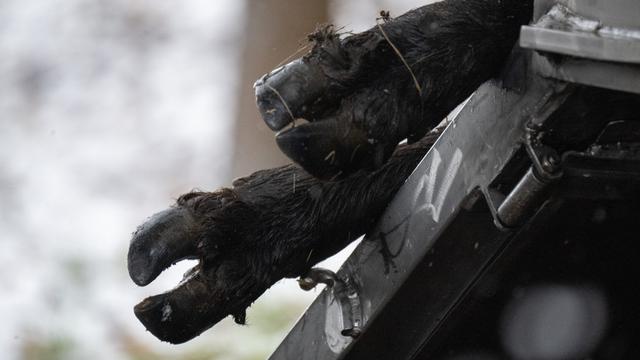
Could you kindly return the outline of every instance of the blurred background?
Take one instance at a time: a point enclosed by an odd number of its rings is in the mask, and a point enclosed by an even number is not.
[[[258,169],[286,163],[274,144],[273,135],[260,121],[254,106],[252,82],[306,45],[306,35],[320,23],[332,22],[348,31],[361,31],[373,25],[380,10],[390,10],[392,17],[430,1],[421,0],[256,0],[252,1],[162,0],[0,0],[0,320],[0,358],[7,359],[263,359],[270,354],[317,293],[299,291],[294,280],[281,281],[250,308],[247,327],[225,321],[187,344],[177,346],[161,343],[146,331],[133,315],[132,306],[143,298],[175,286],[192,263],[175,265],[147,288],[137,288],[126,273],[126,253],[131,232],[150,215],[169,206],[179,195],[194,188],[212,190],[230,183],[231,179]],[[326,264],[336,269],[352,247]]]

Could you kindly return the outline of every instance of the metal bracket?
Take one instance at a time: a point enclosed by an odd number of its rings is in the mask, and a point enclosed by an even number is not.
[[[397,194],[370,234],[384,233],[389,246],[398,249],[394,254],[395,271],[384,273],[388,263],[380,253],[383,243],[376,241],[362,241],[343,266],[337,276],[325,272],[321,278],[334,286],[325,288],[273,354],[270,359],[361,359],[380,358],[413,359],[431,336],[435,334],[485,266],[495,257],[515,232],[502,232],[494,226],[492,220],[493,208],[487,209],[480,200],[471,205],[470,199],[477,195],[478,190],[485,192],[515,156],[520,156],[527,122],[534,121],[541,123],[561,104],[571,89],[563,83],[538,77],[530,69],[530,54],[516,49],[508,63],[514,66],[508,87],[500,80],[488,81],[480,87],[445,131]],[[301,281],[306,289],[318,282],[313,275],[307,275]],[[509,192],[522,174],[518,171],[505,192]],[[476,234],[470,237],[469,229],[475,229]],[[416,306],[416,299],[424,305]]]
[[[536,24],[522,27],[519,42],[521,47],[537,51],[533,59],[533,66],[536,72],[542,76],[570,82],[636,93],[640,93],[640,25],[638,13],[640,6],[636,0],[609,0],[579,1],[561,0],[557,1],[541,0],[536,2]]]
[[[498,207],[495,216],[498,223],[506,228],[517,227],[525,222],[527,218],[534,213],[546,199],[550,185],[562,177],[562,171],[560,166],[561,160],[555,150],[540,143],[543,132],[540,125],[531,122],[526,125],[524,147],[533,164]]]
[[[314,288],[319,284],[324,284],[329,287],[340,304],[342,310],[343,328],[340,334],[356,339],[362,332],[363,319],[359,295],[356,287],[353,281],[349,278],[342,279],[331,270],[320,268],[312,268],[303,276],[298,279],[298,284],[302,290],[308,291]]]
[[[555,150],[548,146],[542,144],[541,139],[543,135],[542,126],[537,124],[529,123],[526,127],[524,146],[533,164],[533,169],[536,176],[543,182],[551,182],[558,179],[562,176],[562,171],[560,165],[561,159]]]

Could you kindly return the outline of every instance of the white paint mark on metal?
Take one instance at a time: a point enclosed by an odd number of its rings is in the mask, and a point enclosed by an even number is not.
[[[342,308],[340,303],[333,294],[333,291],[329,290],[327,296],[327,308],[325,314],[325,336],[328,347],[336,354],[340,354],[352,341],[351,337],[342,335],[341,332],[344,328],[344,321]]]
[[[420,186],[414,198],[414,208],[422,200],[423,204],[416,208],[415,212],[426,211],[430,213],[434,221],[438,222],[444,202],[462,163],[462,154],[461,150],[457,148],[445,171],[444,175],[441,182],[436,189],[439,170],[442,159],[440,154],[437,149],[433,149],[432,160],[430,168],[428,172],[421,180]]]

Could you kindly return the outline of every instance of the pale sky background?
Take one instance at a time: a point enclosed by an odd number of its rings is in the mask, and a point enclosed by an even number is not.
[[[0,0],[0,195],[0,358],[5,359],[244,359],[263,358],[272,351],[316,294],[299,291],[293,280],[281,282],[254,305],[248,315],[250,326],[241,327],[227,321],[181,347],[161,343],[147,332],[133,315],[132,306],[144,297],[172,288],[193,263],[176,265],[145,289],[134,286],[126,272],[126,252],[131,233],[150,214],[166,208],[178,195],[193,188],[212,190],[228,183],[229,153],[236,90],[239,76],[238,69],[243,13],[252,1],[169,0]],[[390,9],[395,16],[426,1],[334,1],[331,8],[333,22],[355,32],[372,26],[381,9]],[[344,256],[329,263],[335,269]]]

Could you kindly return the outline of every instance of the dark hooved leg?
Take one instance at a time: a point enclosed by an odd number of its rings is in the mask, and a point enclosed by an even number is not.
[[[371,173],[362,172],[337,182],[323,182],[310,176],[301,169],[292,165],[260,171],[234,182],[234,187],[212,192],[196,192],[183,195],[173,207],[153,216],[136,231],[131,242],[128,255],[129,273],[134,282],[143,286],[153,281],[164,269],[183,258],[198,258],[200,263],[188,273],[178,287],[165,293],[147,298],[135,307],[135,314],[148,330],[161,340],[176,343],[188,341],[227,316],[232,315],[238,323],[244,323],[245,309],[269,287],[283,277],[298,277],[305,273],[315,264],[339,251],[371,227],[401,185],[438,137],[438,132],[432,132],[415,144],[400,147],[385,165]]]
[[[244,323],[246,308],[274,283],[284,277],[296,277],[308,271],[313,265],[337,252],[370,228],[437,137],[437,132],[426,133],[481,83],[497,72],[516,39],[519,26],[530,18],[531,2],[516,0],[449,0],[415,10],[366,32],[341,39],[331,31],[320,31],[313,35],[316,45],[312,52],[297,62],[270,74],[256,84],[259,107],[266,121],[274,130],[279,130],[300,116],[310,121],[279,133],[277,140],[284,152],[309,172],[292,165],[260,171],[234,182],[232,187],[213,192],[195,192],[183,195],[173,207],[152,217],[138,229],[131,242],[128,257],[130,277],[139,285],[147,285],[169,265],[185,258],[198,258],[199,263],[174,290],[147,298],[135,307],[135,314],[150,331],[161,340],[176,343],[188,341],[230,314],[239,323]],[[397,141],[408,137],[412,144],[396,148]],[[324,182],[311,175],[340,180]]]
[[[387,20],[362,33],[341,37],[330,26],[319,30],[310,37],[316,43],[309,54],[266,75],[255,84],[258,105],[265,122],[275,131],[281,131],[275,139],[285,154],[316,177],[330,179],[350,174],[356,170],[377,168],[388,159],[398,142],[406,138],[414,142],[436,125],[483,82],[498,73],[518,36],[520,26],[531,19],[532,2],[519,0],[449,0],[425,6],[409,12],[395,19]],[[300,117],[310,122],[282,130]]]

